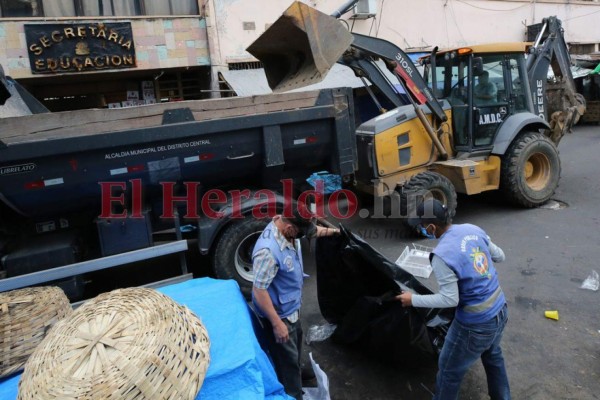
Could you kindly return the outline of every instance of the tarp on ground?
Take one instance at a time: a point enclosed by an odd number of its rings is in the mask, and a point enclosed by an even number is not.
[[[159,291],[167,295],[180,304],[185,305],[201,319],[208,332],[211,343],[210,350],[211,361],[202,388],[196,399],[201,400],[260,400],[264,399],[275,400],[284,400],[293,399],[284,393],[282,385],[278,382],[274,369],[267,356],[260,347],[254,332],[249,309],[235,281],[227,281],[202,278],[160,288]],[[20,374],[0,382],[0,399],[5,400],[16,399]]]
[[[411,274],[397,266],[359,237],[353,234],[342,226],[342,234],[337,237],[320,238],[317,242],[316,249],[318,300],[322,315],[328,322],[338,325],[332,337],[336,342],[353,346],[377,358],[392,362],[397,365],[435,362],[440,351],[449,325],[454,315],[454,309],[403,308],[399,302],[391,299],[402,290],[410,290],[419,294],[432,294],[432,290],[423,284]]]

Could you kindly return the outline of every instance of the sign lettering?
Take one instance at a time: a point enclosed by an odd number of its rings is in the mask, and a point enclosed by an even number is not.
[[[18,174],[22,173],[26,173],[34,171],[36,168],[36,164],[32,163],[17,165],[12,166],[0,167],[0,176]]]
[[[490,114],[484,114],[480,115],[479,121],[479,125],[484,125],[501,123],[502,121],[502,115],[499,113],[494,113]]]
[[[534,93],[534,99],[536,99],[538,116],[543,119],[545,119],[544,95],[543,85],[543,81],[541,80],[537,80],[536,83],[537,89],[537,93]]]
[[[201,146],[210,145],[211,143],[209,139],[202,140],[186,142],[166,145],[156,146],[139,149],[128,150],[124,151],[109,153],[105,154],[104,158],[108,160],[109,159],[115,159],[127,157],[137,156],[147,154],[156,153],[175,150],[184,149]]]
[[[135,46],[134,46],[131,26],[130,22],[113,22],[115,23],[47,24],[25,24],[25,33],[32,71],[35,74],[41,74],[67,72],[75,72],[136,67]]]
[[[411,63],[407,62],[405,58],[403,57],[401,53],[396,54],[396,59],[402,67],[411,78],[413,77],[413,68],[411,67]]]

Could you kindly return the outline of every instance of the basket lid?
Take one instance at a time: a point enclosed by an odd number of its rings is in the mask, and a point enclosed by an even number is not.
[[[28,358],[43,339],[52,326],[59,320],[73,312],[67,297],[61,288],[52,286],[19,289],[0,293],[0,378],[8,376],[22,369]]]
[[[138,288],[116,290],[103,294],[85,303],[68,317],[57,324],[29,358],[19,385],[19,399],[50,399],[79,398],[102,399],[164,399],[171,398],[194,399],[202,385],[209,362],[209,340],[207,332],[199,319],[187,308],[176,303],[170,298],[152,289]]]

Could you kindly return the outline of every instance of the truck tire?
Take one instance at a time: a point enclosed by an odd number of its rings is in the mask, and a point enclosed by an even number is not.
[[[436,172],[428,171],[413,176],[400,190],[401,202],[403,209],[407,211],[404,215],[409,217],[415,214],[415,207],[422,201],[429,198],[434,198],[438,200],[448,208],[450,218],[455,215],[457,204],[457,196],[455,188],[448,178]]]
[[[217,240],[212,259],[212,267],[215,277],[219,279],[232,279],[236,280],[247,299],[251,294],[253,280],[252,259],[252,252],[257,239],[261,233],[270,221],[270,219],[264,219],[258,220],[251,217],[246,218],[235,221],[227,225]]]
[[[541,205],[550,199],[558,186],[561,170],[561,165],[558,150],[552,141],[541,133],[525,132],[514,140],[504,156],[502,162],[500,187],[508,201],[514,204],[530,208]]]

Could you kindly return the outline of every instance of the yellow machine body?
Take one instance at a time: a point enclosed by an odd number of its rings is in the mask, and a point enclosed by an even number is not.
[[[398,186],[402,186],[414,176],[424,171],[435,171],[447,177],[452,183],[458,193],[475,194],[499,188],[500,176],[500,158],[496,156],[489,156],[478,159],[456,159],[452,148],[451,115],[450,105],[444,104],[444,110],[450,121],[441,126],[440,140],[448,151],[449,159],[444,161],[439,158],[439,154],[411,106],[397,108],[362,124],[357,130],[357,146],[361,165],[368,165],[369,168],[362,168],[357,175],[357,189],[380,196],[390,195]],[[431,121],[431,114],[426,114],[427,118]]]

